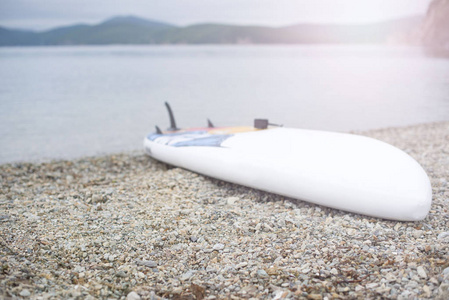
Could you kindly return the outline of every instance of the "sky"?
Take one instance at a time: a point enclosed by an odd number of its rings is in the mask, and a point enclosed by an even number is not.
[[[23,29],[44,30],[59,26],[80,23],[95,24],[113,16],[124,15],[133,15],[183,26],[192,24],[209,22],[248,25],[284,26],[299,23],[368,23],[415,15],[424,15],[431,0],[283,0],[119,0],[0,0],[0,26]]]

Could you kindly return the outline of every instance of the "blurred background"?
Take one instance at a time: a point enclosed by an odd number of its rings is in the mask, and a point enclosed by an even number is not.
[[[216,0],[117,1],[53,0],[2,0],[0,6],[0,163],[68,158],[141,149],[144,136],[153,131],[155,125],[165,129],[169,124],[164,102],[168,101],[172,105],[179,127],[205,126],[208,117],[217,126],[252,125],[254,118],[262,118],[291,127],[346,132],[449,120],[449,0],[379,0],[366,2],[351,0],[241,0],[232,2]]]

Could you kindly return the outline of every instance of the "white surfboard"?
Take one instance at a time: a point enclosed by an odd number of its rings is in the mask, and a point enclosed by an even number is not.
[[[205,128],[154,133],[147,136],[144,140],[145,151],[152,157],[163,162],[222,180],[305,201],[350,212],[387,219],[406,221],[416,221],[424,219],[430,210],[432,195],[430,181],[425,171],[414,159],[404,152],[388,144],[371,138],[350,134],[287,128],[278,128],[258,130],[246,127],[227,127],[223,128]]]

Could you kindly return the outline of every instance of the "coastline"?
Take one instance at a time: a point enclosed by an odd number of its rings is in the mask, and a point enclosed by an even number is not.
[[[405,151],[422,165],[431,180],[433,191],[433,202],[429,215],[422,222],[394,222],[340,211],[216,180],[177,168],[168,167],[138,152],[42,163],[17,163],[0,165],[1,186],[0,201],[0,267],[0,296],[38,299],[75,297],[147,299],[161,297],[175,297],[188,299],[255,298],[307,298],[311,299],[334,298],[449,298],[449,216],[449,121],[404,127],[373,130],[357,133],[387,142]]]

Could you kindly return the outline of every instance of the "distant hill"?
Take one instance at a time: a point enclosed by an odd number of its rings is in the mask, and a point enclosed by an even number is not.
[[[145,19],[134,16],[116,16],[101,23],[101,25],[105,26],[116,25],[133,25],[156,29],[154,28],[167,28],[172,27],[174,26],[167,23]]]
[[[31,31],[19,30],[9,29],[0,27],[0,46],[7,46],[9,45],[14,46],[18,45],[23,46],[37,45],[41,43],[40,42],[39,34]]]
[[[417,43],[414,34],[421,25],[423,18],[419,17],[412,17],[373,24],[359,25],[305,24],[299,24],[283,27],[251,26],[243,26],[223,24],[198,24],[182,27],[162,22],[149,20],[132,16],[119,16],[107,20],[97,25],[89,25],[81,24],[56,28],[51,30],[40,32],[9,29],[0,27],[0,46],[60,45],[96,45],[119,44],[294,44],[353,43],[357,44],[364,43]]]

